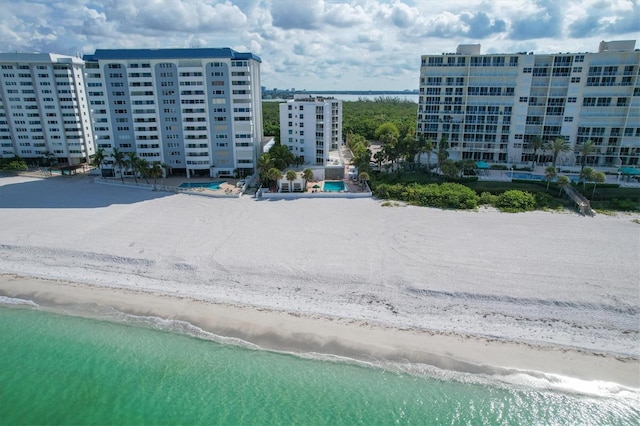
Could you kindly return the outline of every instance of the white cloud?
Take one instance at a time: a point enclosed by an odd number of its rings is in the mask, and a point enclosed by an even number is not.
[[[47,1],[43,0],[0,0],[4,9],[0,17],[0,38],[6,51],[40,51],[67,54],[92,53],[95,48],[229,47],[258,54],[262,59],[262,84],[271,87],[370,89],[412,89],[417,87],[420,55],[454,51],[458,43],[481,43],[483,52],[535,51],[540,52],[575,51],[595,51],[600,40],[637,39],[640,32],[640,8],[635,0],[512,0],[506,1],[428,0],[107,0],[100,2],[89,0]]]

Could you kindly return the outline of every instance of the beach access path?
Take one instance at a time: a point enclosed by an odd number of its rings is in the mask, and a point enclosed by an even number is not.
[[[261,201],[252,198],[218,199],[93,184],[93,179],[78,176],[43,179],[3,176],[0,183],[0,295],[29,298],[43,304],[78,303],[103,303],[127,312],[183,319],[213,332],[238,337],[267,348],[317,352],[361,358],[406,359],[441,367],[478,372],[485,368],[511,368],[608,381],[639,387],[639,282],[640,227],[637,215],[583,217],[572,213],[535,212],[505,215],[489,208],[476,211],[449,211],[408,206],[384,207],[375,199],[313,199]]]

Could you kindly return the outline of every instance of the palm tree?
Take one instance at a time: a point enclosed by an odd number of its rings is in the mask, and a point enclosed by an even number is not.
[[[582,180],[583,184],[583,189],[587,188],[586,187],[586,181],[594,180],[593,179],[594,171],[592,168],[588,167],[583,167],[579,175],[580,180]]]
[[[264,153],[258,158],[257,167],[260,180],[263,185],[267,179],[267,173],[273,166],[274,168],[274,163],[272,158],[269,153]]]
[[[161,177],[163,176],[165,171],[166,165],[163,164],[157,161],[156,161],[151,164],[151,166],[149,170],[149,176],[154,179],[154,186],[153,190],[156,191],[157,189],[157,178]]]
[[[370,177],[368,173],[367,172],[363,172],[359,174],[359,178],[361,186],[363,188],[370,179]]]
[[[137,183],[137,175],[139,171],[139,162],[140,158],[137,156],[135,152],[127,152],[126,155],[125,160],[128,167],[131,171],[133,174],[136,185]]]
[[[277,181],[282,178],[282,173],[278,168],[274,167],[271,167],[267,172],[267,178],[270,182],[274,182],[273,188],[277,189]],[[270,187],[271,189],[271,185],[269,185]]]
[[[557,183],[560,189],[559,193],[561,193],[563,188],[566,186],[570,185],[570,180],[567,176],[563,175],[562,175],[558,177]]]
[[[145,159],[139,159],[138,162],[138,169],[141,177],[144,178],[146,183],[149,184],[148,178],[150,177],[151,164]]]
[[[545,170],[545,177],[547,181],[547,192],[549,188],[550,181],[556,178],[558,174],[557,175],[557,170],[555,166],[548,166]]]
[[[594,182],[594,185],[591,198],[593,199],[595,194],[596,187],[598,183],[604,183],[606,179],[605,173],[601,172],[597,172],[597,171],[593,173],[592,178]]]
[[[448,159],[449,155],[448,150],[447,152],[448,146],[448,141],[446,137],[442,137],[438,145],[438,151],[437,156],[438,162],[438,166],[441,170],[443,162]]]
[[[538,160],[537,155],[537,151],[543,148],[543,142],[541,137],[537,135],[536,134],[529,142],[529,148],[533,150],[532,170],[534,167],[534,163],[537,164]]]
[[[292,192],[293,190],[293,181],[297,179],[297,174],[296,172],[292,170],[288,170],[286,173],[286,178],[289,182],[289,192]]]
[[[382,164],[385,160],[386,159],[386,155],[384,150],[380,150],[373,155],[374,160],[378,166],[378,169],[381,170],[382,166]]]
[[[580,146],[580,153],[582,156],[582,163],[581,172],[585,167],[587,163],[587,157],[590,152],[594,150],[595,146],[594,142],[590,139]]]
[[[305,188],[308,181],[312,181],[314,178],[313,171],[309,168],[307,168],[303,170],[302,175],[303,180],[304,178],[305,184]]]
[[[119,169],[121,175],[121,179],[124,184],[123,173],[123,169],[125,165],[125,154],[114,147],[112,151],[111,156],[114,160],[114,166]]]
[[[548,142],[545,146],[545,148],[551,151],[553,156],[552,164],[555,168],[558,155],[562,152],[566,152],[570,150],[570,147],[568,143],[563,137],[558,137],[552,141]]]
[[[106,155],[103,148],[98,148],[91,161],[91,164],[99,169],[102,176],[102,166],[104,163],[106,159]]]
[[[427,168],[429,173],[431,173],[430,162],[432,153],[434,149],[434,143],[432,139],[433,138],[428,138],[423,148],[425,150],[423,151],[427,153]]]

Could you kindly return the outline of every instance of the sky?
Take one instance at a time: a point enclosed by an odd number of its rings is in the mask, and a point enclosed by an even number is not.
[[[303,90],[414,90],[418,88],[420,55],[454,52],[459,44],[481,44],[481,53],[509,53],[525,51],[539,53],[576,52],[595,52],[601,40],[635,40],[640,45],[640,0],[377,0],[28,0],[0,0],[0,50],[7,52],[46,52],[72,55],[92,53],[97,49],[146,48],[230,47],[238,51],[253,53],[261,57],[261,80],[262,86]]]

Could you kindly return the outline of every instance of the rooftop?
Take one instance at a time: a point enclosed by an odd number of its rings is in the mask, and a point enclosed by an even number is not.
[[[203,58],[221,58],[239,60],[254,60],[261,62],[260,56],[250,53],[244,53],[238,52],[230,48],[178,48],[174,49],[97,49],[93,55],[83,55],[84,61],[140,59],[146,59],[150,60],[157,59],[180,59]]]

